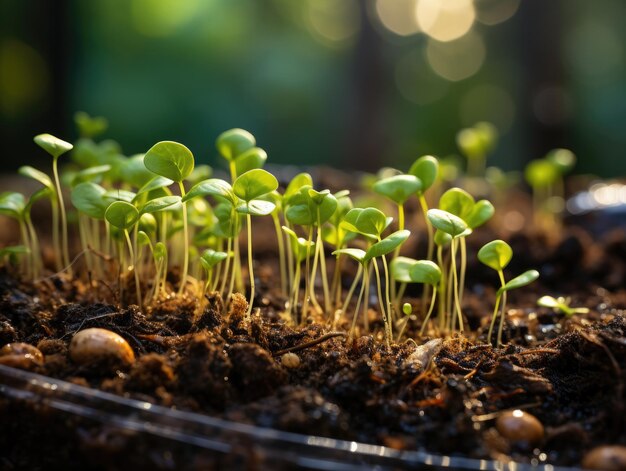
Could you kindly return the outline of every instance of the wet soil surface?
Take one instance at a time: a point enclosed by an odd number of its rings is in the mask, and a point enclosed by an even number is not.
[[[192,299],[163,300],[146,314],[133,305],[121,308],[112,303],[96,303],[85,286],[56,277],[34,285],[18,281],[5,271],[0,274],[0,346],[21,341],[37,347],[44,354],[44,362],[0,361],[67,381],[158,404],[282,430],[446,454],[577,466],[587,451],[601,444],[626,444],[625,382],[626,378],[626,244],[623,232],[608,234],[596,243],[583,230],[569,229],[557,243],[537,234],[518,234],[509,239],[515,254],[510,273],[536,267],[541,273],[540,281],[509,297],[510,308],[504,332],[505,345],[498,349],[484,343],[497,284],[494,273],[476,263],[469,264],[464,310],[474,334],[443,339],[417,336],[420,325],[419,292],[409,293],[418,309],[409,323],[407,339],[386,348],[379,335],[363,334],[348,342],[344,333],[349,321],[344,320],[332,331],[326,323],[308,319],[302,326],[289,326],[280,315],[282,299],[271,290],[276,283],[272,267],[264,267],[260,256],[257,305],[262,307],[246,317],[246,301],[238,294],[226,308],[219,297],[211,296],[200,306]],[[137,360],[129,366],[113,359],[83,366],[71,360],[67,350],[74,333],[92,327],[105,328],[122,336],[131,345]],[[532,441],[511,439],[494,425],[501,414],[518,408],[538,418],[544,429],[542,438]],[[4,426],[0,435],[0,468],[9,469],[37,468],[38,458],[15,444],[15,427]],[[568,317],[546,308],[536,308],[536,299],[543,294],[571,296],[573,306],[590,308],[589,314]],[[487,230],[470,248],[470,253],[491,237]],[[0,401],[1,416],[9,419],[11,404]],[[381,332],[381,321],[372,313],[372,332]]]

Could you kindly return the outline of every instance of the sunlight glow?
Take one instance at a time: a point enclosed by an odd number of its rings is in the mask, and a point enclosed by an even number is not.
[[[419,0],[415,13],[418,25],[426,34],[435,39],[443,42],[452,41],[461,37],[467,33],[473,25],[476,14],[472,0]]]

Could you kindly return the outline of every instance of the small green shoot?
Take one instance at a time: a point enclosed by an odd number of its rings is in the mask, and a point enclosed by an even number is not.
[[[589,314],[589,309],[585,307],[570,307],[571,298],[563,297],[559,297],[555,298],[551,296],[547,296],[543,296],[537,300],[537,305],[543,307],[551,308],[554,310],[563,314],[567,317],[571,317],[576,314]]]

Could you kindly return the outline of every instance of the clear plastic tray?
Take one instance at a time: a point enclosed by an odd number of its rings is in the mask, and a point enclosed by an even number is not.
[[[139,469],[292,469],[312,469],[337,471],[363,469],[391,470],[396,469],[470,470],[529,470],[556,471],[568,469],[547,465],[533,466],[511,462],[507,463],[437,455],[419,451],[400,451],[381,446],[286,432],[223,420],[199,414],[170,409],[79,386],[63,381],[0,365],[0,403],[4,412],[3,425],[12,420],[37,420],[38,414],[43,418],[42,437],[13,437],[14,446],[20,447],[21,440],[45,440],[53,423],[55,432],[66,434],[66,445],[76,448],[69,453],[77,463],[109,469],[121,467]],[[106,443],[106,458],[99,452]],[[134,458],[127,457],[131,450]]]

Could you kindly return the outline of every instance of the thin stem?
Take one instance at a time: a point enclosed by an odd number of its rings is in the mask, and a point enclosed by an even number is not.
[[[28,230],[32,248],[33,252],[31,255],[33,264],[33,278],[35,279],[39,277],[42,269],[42,261],[41,257],[39,240],[31,218],[30,213],[25,214],[25,221]]]
[[[246,213],[247,238],[247,242],[248,252],[247,256],[248,260],[248,268],[250,280],[250,298],[246,315],[250,316],[254,299],[255,291],[255,281],[253,271],[252,244],[252,234],[251,227],[252,223],[251,219],[251,215]]]
[[[57,193],[58,193],[58,203],[60,211],[61,219],[62,243],[62,256],[63,264],[66,268],[70,265],[69,258],[68,240],[67,223],[66,213],[64,203],[58,172],[58,157],[53,159],[53,171]],[[72,275],[72,269],[70,266],[67,271],[70,276]]]
[[[376,279],[377,285],[377,291],[379,303],[384,324],[384,335],[386,344],[389,349],[390,346],[390,336],[389,321],[386,309],[385,309],[381,286],[381,281],[380,274],[377,263],[376,258],[372,259],[375,272]]]
[[[310,270],[310,248],[312,244],[313,226],[310,226],[309,231],[307,242],[306,256],[305,261],[305,290],[304,301],[302,311],[302,318],[307,314],[310,297],[310,277],[311,279]]]
[[[491,340],[494,326],[498,311],[498,308],[500,304],[501,296],[499,293],[496,297],[495,307],[493,312],[489,330],[488,333],[488,343],[491,344]],[[498,273],[502,288],[505,284],[504,275],[502,270],[498,270]]]
[[[424,331],[430,317],[433,311],[434,306],[437,295],[437,290],[433,289],[430,305],[429,309],[425,317],[420,330],[419,335],[423,336]]]
[[[498,331],[497,342],[497,346],[500,347],[502,343],[502,335],[504,322],[506,314],[506,312],[507,292],[505,290],[502,294],[502,298],[500,320]]]
[[[346,313],[350,302],[358,282],[361,277],[363,271],[363,267],[360,263],[357,272],[348,292],[345,300],[341,309],[341,311],[344,315]]]
[[[367,264],[364,268],[363,282],[365,283],[364,304],[363,311],[363,315],[364,329],[365,333],[369,333],[369,317],[368,317],[370,294],[370,283],[371,271],[369,271]]]
[[[464,330],[463,318],[462,311],[459,300],[459,288],[457,272],[456,265],[456,239],[452,239],[451,244],[451,265],[453,273],[454,287],[454,299],[456,311],[458,316],[459,326],[460,331],[463,332]]]
[[[31,246],[30,240],[25,222],[24,221],[23,217],[19,217],[18,220],[20,231],[21,237],[23,244],[28,250],[28,254],[24,257],[21,258],[20,264],[24,274],[29,279],[32,275],[32,257],[33,249]]]
[[[186,285],[188,272],[189,260],[189,237],[188,222],[187,209],[186,202],[182,201],[183,225],[183,235],[184,239],[183,246],[184,254],[183,267],[183,271],[180,282],[178,293],[179,296],[183,294]],[[178,182],[181,194],[181,198],[185,196],[185,189],[184,185],[182,181]]]
[[[388,321],[389,338],[392,339],[392,335],[393,325],[392,321],[393,315],[392,317],[393,312],[392,308],[393,306],[391,302],[390,295],[390,283],[389,270],[388,265],[386,261],[386,255],[381,256],[384,271],[385,283],[385,295],[386,307],[388,315]]]
[[[428,238],[427,255],[426,260],[433,260],[434,250],[434,229],[427,216],[428,204],[422,192],[418,197],[423,217],[427,228]],[[426,303],[430,290],[435,288],[428,284],[424,286],[422,294],[421,303],[422,313],[425,309]]]
[[[232,250],[233,238],[228,238],[226,252],[229,255],[226,260],[225,266],[223,272],[222,282],[220,285],[219,291],[222,297],[225,299],[229,296],[224,292],[228,278],[229,272],[231,268],[231,258],[230,254]]]
[[[51,199],[52,217],[52,230],[53,248],[55,255],[55,266],[57,271],[61,271],[63,268],[62,254],[60,242],[59,225],[59,213],[58,198],[55,194]],[[111,252],[108,249],[107,252]]]
[[[272,213],[272,217],[276,234],[279,253],[279,263],[281,286],[281,291],[286,298],[288,294],[286,271],[286,264],[284,242],[283,233],[278,215],[276,213]]]
[[[137,302],[141,310],[142,308],[142,300],[140,286],[139,276],[136,265],[135,252],[132,245],[128,230],[124,229],[124,234],[133,266],[132,266],[134,274]]]
[[[446,277],[447,277],[444,263],[443,262],[443,249],[440,245],[437,250],[437,254],[438,264],[441,270],[442,270],[442,274],[438,289],[439,291],[439,300],[438,304],[439,318],[439,325],[440,331],[444,331],[447,323],[446,314],[446,305],[445,307],[446,291],[447,287],[446,282]]]
[[[324,297],[324,301],[326,313],[328,313],[331,311],[330,302],[330,296],[328,280],[324,248],[323,243],[321,231],[321,223],[318,222],[317,236],[317,240],[319,245],[319,250],[320,268],[321,272],[322,282]],[[318,211],[319,214],[319,208]]]
[[[357,301],[355,308],[352,322],[347,341],[349,344],[351,341],[356,327],[356,323],[360,306],[363,298],[364,290],[366,283],[369,283],[369,275],[367,281],[363,275],[367,272],[367,268],[360,265],[359,270],[361,273],[361,288],[358,296]],[[353,284],[359,279],[359,273],[358,271]],[[347,308],[347,304],[345,304],[344,313]]]
[[[467,263],[467,255],[466,240],[464,236],[460,240],[460,254],[461,254],[459,278],[459,302],[462,306],[464,295],[465,283],[465,279]]]

